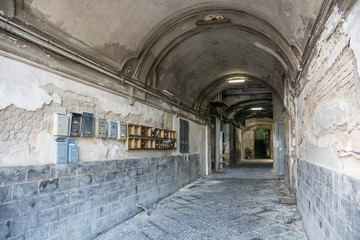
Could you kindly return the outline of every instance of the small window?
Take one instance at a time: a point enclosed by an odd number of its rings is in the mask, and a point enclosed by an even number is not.
[[[185,120],[180,119],[180,152],[183,153],[189,152],[189,122]]]

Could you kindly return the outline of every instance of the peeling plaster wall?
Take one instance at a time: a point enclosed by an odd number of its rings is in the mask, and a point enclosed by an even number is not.
[[[89,112],[94,113],[95,117],[157,127],[161,127],[161,121],[163,120],[167,128],[179,131],[178,126],[174,123],[179,120],[173,115],[135,101],[131,106],[129,99],[67,79],[63,77],[25,64],[5,57],[0,57],[0,113],[0,166],[6,166],[53,163],[53,148],[55,136],[52,135],[54,105],[60,105],[66,108],[67,112]],[[170,150],[160,151],[125,151],[125,142],[116,140],[93,138],[78,138],[79,152],[79,161],[87,161],[117,159],[129,157],[173,155],[179,152]],[[198,152],[205,156],[204,142],[206,127],[191,123],[193,133],[190,137],[194,147],[190,147],[192,151]]]
[[[326,23],[308,64],[302,80],[306,84],[300,95],[291,102],[287,102],[289,114],[286,119],[286,138],[289,170],[290,174],[290,188],[297,187],[297,196],[300,201],[299,210],[302,215],[305,229],[310,239],[354,239],[360,235],[359,227],[353,224],[344,224],[344,221],[358,222],[360,207],[358,191],[352,186],[360,182],[360,160],[353,157],[337,157],[333,148],[334,143],[340,149],[360,151],[360,95],[359,62],[360,50],[358,40],[360,28],[358,24],[360,15],[360,4],[356,3],[348,17],[336,7]],[[296,166],[296,158],[298,158],[297,164],[302,164],[306,167]]]
[[[344,30],[343,18],[333,17],[328,20],[337,22],[328,22],[317,46],[317,53],[311,61],[309,71],[306,77],[308,83],[300,95],[297,100],[298,141],[298,157],[328,167],[338,170],[342,172],[359,178],[360,164],[360,160],[356,160],[350,157],[338,159],[335,154],[331,145],[336,143],[339,148],[350,150],[360,150],[360,143],[358,139],[360,138],[360,85],[355,54],[350,41],[349,36]],[[340,15],[337,9],[332,15]]]

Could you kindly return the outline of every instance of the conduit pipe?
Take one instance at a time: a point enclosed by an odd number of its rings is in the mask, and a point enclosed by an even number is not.
[[[134,83],[130,81],[125,81],[126,79],[120,76],[116,72],[105,67],[73,51],[42,36],[11,21],[7,18],[0,16],[0,28],[7,32],[45,48],[60,55],[70,59],[90,68],[98,72],[100,72],[112,78],[120,81],[124,84],[131,86],[144,92],[160,99],[173,105],[199,116],[201,116],[200,112],[195,111],[188,107],[184,106],[179,102],[174,101],[156,93]]]
[[[335,152],[337,156],[337,157],[341,157],[352,156],[358,159],[360,159],[360,152],[352,150],[348,151],[346,150],[341,150],[337,149],[336,145],[334,144],[332,145]]]
[[[137,203],[136,206],[136,208],[141,208],[142,209],[146,212],[147,216],[150,216],[150,214],[147,209],[148,208],[146,208],[143,206]]]

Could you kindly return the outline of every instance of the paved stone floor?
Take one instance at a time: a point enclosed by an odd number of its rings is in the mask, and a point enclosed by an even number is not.
[[[101,240],[130,239],[138,240],[145,239],[234,239],[250,239],[254,240],[269,239],[279,240],[284,239],[307,239],[304,233],[301,222],[297,216],[291,224],[286,223],[290,216],[297,212],[296,206],[282,203],[284,199],[289,199],[290,196],[283,181],[272,175],[269,168],[242,168],[238,169],[227,169],[222,173],[218,173],[198,180],[158,203],[149,207],[150,217],[145,212],[141,212],[132,218],[101,235],[96,239]]]

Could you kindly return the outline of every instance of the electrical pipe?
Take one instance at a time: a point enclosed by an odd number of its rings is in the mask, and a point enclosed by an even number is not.
[[[150,214],[147,209],[148,208],[146,208],[143,206],[137,203],[136,206],[136,208],[141,208],[142,209],[146,212],[147,216],[150,216]]]
[[[335,152],[338,158],[341,157],[352,156],[358,159],[360,159],[360,152],[352,150],[350,151],[345,150],[341,150],[337,149],[336,145],[334,144],[332,145]]]

